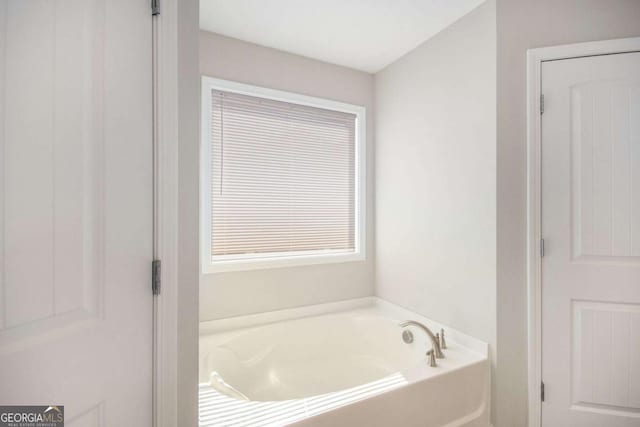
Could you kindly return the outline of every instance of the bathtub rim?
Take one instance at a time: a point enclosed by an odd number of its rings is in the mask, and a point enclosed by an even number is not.
[[[356,310],[369,309],[377,309],[381,315],[400,320],[415,320],[425,324],[435,332],[439,332],[442,327],[445,331],[447,341],[454,342],[468,350],[478,354],[488,359],[489,351],[488,343],[457,330],[451,327],[375,296],[364,297],[326,303],[292,308],[206,321],[200,321],[199,326],[199,339],[212,335],[224,334],[261,327],[276,323],[326,315],[338,314]]]

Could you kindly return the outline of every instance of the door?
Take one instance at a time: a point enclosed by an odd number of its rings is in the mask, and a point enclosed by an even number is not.
[[[0,0],[0,405],[64,405],[66,426],[150,426],[152,417],[152,297],[150,289],[150,267],[152,252],[152,150],[151,19],[148,0]]]
[[[640,52],[543,62],[542,68],[542,90],[545,108],[542,117],[542,230],[545,251],[542,263],[542,371],[545,394],[542,410],[542,426],[619,427],[640,427]]]

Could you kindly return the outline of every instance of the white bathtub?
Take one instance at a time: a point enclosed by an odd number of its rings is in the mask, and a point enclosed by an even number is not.
[[[489,388],[489,368],[486,344],[384,301],[374,297],[201,323],[200,344],[200,426],[277,426],[294,424],[301,426],[488,426]],[[429,366],[424,352],[432,347],[421,329],[411,328],[415,339],[411,344],[404,344],[398,322],[409,319],[420,321],[436,332],[445,327],[448,347],[435,368]]]

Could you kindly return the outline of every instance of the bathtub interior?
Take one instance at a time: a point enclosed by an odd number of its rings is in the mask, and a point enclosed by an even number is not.
[[[255,401],[275,401],[302,398],[346,389],[381,379],[416,365],[425,357],[412,346],[404,345],[396,322],[382,316],[363,312],[318,316],[253,328],[219,343],[203,341],[201,361],[201,383],[210,383],[214,388],[238,398]]]

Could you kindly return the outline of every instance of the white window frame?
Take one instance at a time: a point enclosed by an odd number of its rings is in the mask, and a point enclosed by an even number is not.
[[[366,258],[366,119],[366,108],[362,106],[245,84],[206,76],[202,76],[201,87],[201,171],[200,216],[201,270],[203,274],[270,268],[277,268],[317,264],[361,261]],[[334,251],[307,251],[295,254],[287,253],[260,254],[224,256],[215,261],[212,260],[211,245],[211,197],[209,189],[211,185],[210,136],[212,109],[211,90],[217,90],[336,111],[354,114],[356,118],[355,129],[355,237],[355,248],[354,252]]]

